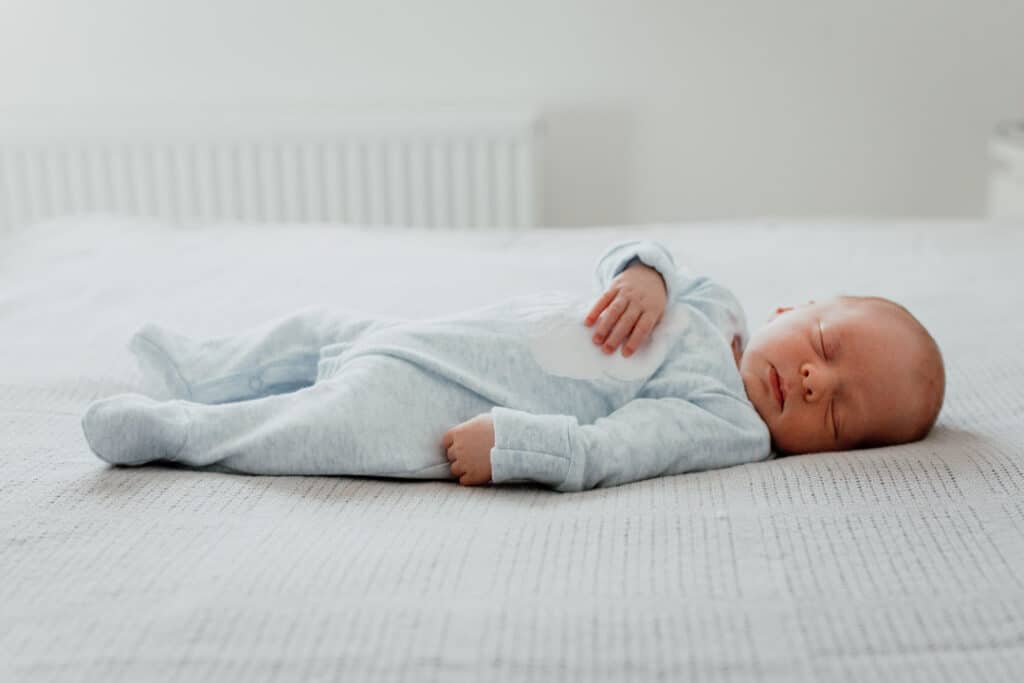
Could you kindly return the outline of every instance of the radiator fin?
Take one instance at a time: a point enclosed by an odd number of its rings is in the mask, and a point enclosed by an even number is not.
[[[66,215],[98,213],[155,217],[173,224],[217,222],[268,223],[339,223],[428,227],[526,227],[540,225],[539,136],[534,118],[494,125],[431,128],[423,125],[360,126],[352,129],[250,133],[244,135],[134,132],[121,135],[60,134],[6,130],[0,135],[0,230]]]

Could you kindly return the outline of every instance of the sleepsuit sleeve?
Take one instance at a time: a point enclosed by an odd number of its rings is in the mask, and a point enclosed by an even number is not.
[[[607,289],[612,280],[637,260],[657,270],[664,280],[666,286],[668,301],[673,301],[681,284],[679,280],[682,274],[679,270],[672,255],[664,245],[654,240],[629,240],[613,244],[606,249],[598,259],[594,269],[594,273],[597,285],[602,291]]]
[[[721,333],[727,344],[731,344],[734,335],[739,336],[741,350],[745,350],[749,335],[745,313],[736,296],[728,289],[707,276],[694,274],[684,267],[678,266],[667,246],[655,240],[629,240],[610,245],[598,259],[594,269],[595,279],[600,290],[605,291],[615,277],[638,260],[658,271],[666,283],[667,299],[670,304],[683,300],[706,315]]]
[[[569,415],[540,415],[498,406],[491,409],[496,443],[491,451],[492,481],[496,483],[521,480],[539,482],[562,492],[614,486],[660,476],[725,467],[768,459],[771,455],[769,431],[749,403],[725,390],[712,388],[688,399],[658,394],[665,384],[653,382],[654,391],[646,392],[591,425],[580,425],[576,417]]]

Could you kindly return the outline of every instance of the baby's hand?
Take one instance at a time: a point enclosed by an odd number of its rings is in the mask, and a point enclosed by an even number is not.
[[[459,477],[459,483],[466,486],[490,483],[492,474],[490,452],[495,443],[493,420],[489,413],[483,413],[450,429],[444,434],[442,443],[451,464],[451,471],[454,476]]]
[[[604,342],[603,352],[612,354],[624,339],[629,338],[623,349],[623,357],[629,357],[644,343],[663,315],[667,304],[667,290],[664,280],[658,271],[638,261],[629,267],[613,279],[609,288],[598,300],[585,319],[585,325],[589,327],[603,310],[604,312],[595,330],[593,342],[599,345]]]

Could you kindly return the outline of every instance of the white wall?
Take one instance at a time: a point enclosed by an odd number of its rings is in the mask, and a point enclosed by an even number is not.
[[[577,0],[368,0],[364,2],[317,0],[0,0],[0,108],[126,104],[288,106],[295,104],[359,111],[536,106],[548,119],[546,223],[564,225],[810,215],[964,216],[982,213],[987,169],[985,143],[996,120],[1024,116],[1024,3],[1019,0],[747,0],[655,0],[608,2]]]

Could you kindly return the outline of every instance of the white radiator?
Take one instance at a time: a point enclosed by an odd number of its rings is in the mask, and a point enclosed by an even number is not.
[[[191,121],[159,126],[133,123],[126,127],[41,124],[16,124],[0,120],[0,230],[70,214],[98,213],[154,217],[176,225],[210,222],[339,222],[364,225],[399,225],[419,227],[527,227],[541,224],[540,198],[541,130],[536,116],[508,115],[349,117],[263,122],[243,117],[223,118],[215,124]]]

